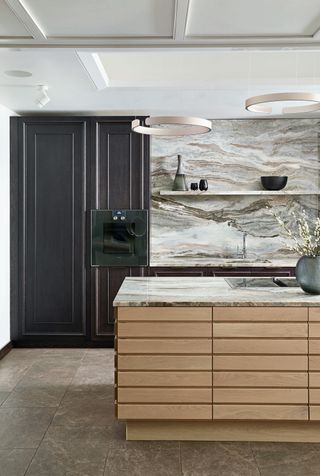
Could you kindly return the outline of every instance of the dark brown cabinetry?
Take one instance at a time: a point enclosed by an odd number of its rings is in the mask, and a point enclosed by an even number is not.
[[[11,123],[12,143],[12,211],[12,247],[13,263],[16,263],[16,270],[12,270],[12,283],[17,293],[17,301],[13,300],[12,339],[18,341],[31,339],[36,342],[40,340],[40,336],[50,336],[56,341],[62,336],[77,336],[83,339],[86,335],[85,262],[85,213],[87,202],[85,181],[88,170],[86,159],[86,145],[88,138],[87,122],[82,120],[39,121],[35,119],[13,118]]]
[[[93,154],[91,180],[91,187],[95,192],[92,198],[91,208],[104,209],[149,209],[149,139],[131,131],[131,122],[126,119],[112,120],[99,118],[93,121],[92,128],[92,140]],[[121,284],[126,276],[141,276],[145,274],[145,268],[108,267],[91,269],[91,295],[97,298],[91,300],[91,310],[92,338],[97,341],[104,341],[114,333],[113,325],[114,317],[112,302]]]
[[[131,132],[131,117],[92,118],[84,117],[69,118],[17,117],[11,119],[11,225],[12,249],[11,253],[12,323],[12,340],[19,345],[79,345],[100,341],[111,345],[113,341],[113,315],[112,302],[125,276],[143,275],[144,268],[90,268],[89,210],[98,208],[133,209],[149,208],[149,142],[145,137]]]

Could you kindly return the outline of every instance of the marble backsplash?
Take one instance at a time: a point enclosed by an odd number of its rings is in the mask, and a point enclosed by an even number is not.
[[[294,219],[290,214],[291,210],[299,215],[304,208],[311,220],[318,215],[318,196],[311,193],[319,191],[319,133],[320,119],[261,119],[257,120],[213,120],[212,132],[204,135],[169,138],[153,137],[151,143],[152,204],[151,209],[151,266],[213,266],[270,265],[279,266],[294,265],[298,257],[287,248],[287,241],[273,215],[275,211],[294,224]],[[177,154],[181,154],[188,183],[207,178],[210,191],[232,191],[261,190],[260,175],[288,175],[287,191],[310,192],[310,195],[248,196],[195,196],[187,197],[158,195],[160,190],[171,190],[177,165]],[[244,232],[246,236],[247,257],[243,259],[242,253]]]

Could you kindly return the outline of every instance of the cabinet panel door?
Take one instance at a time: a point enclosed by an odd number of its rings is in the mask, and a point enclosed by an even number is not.
[[[131,131],[131,117],[120,117],[118,118],[93,118],[92,132],[93,154],[91,174],[91,187],[93,191],[91,205],[91,209],[149,209],[149,138]],[[127,267],[117,268],[91,268],[91,290],[92,302],[91,315],[93,340],[104,340],[114,335],[114,315],[112,303],[125,277],[130,276],[142,276],[146,273],[144,268],[131,268]]]
[[[21,154],[19,160],[21,180],[19,194],[21,213],[20,230],[19,234],[21,255],[20,270],[20,289],[22,300],[19,320],[21,324],[20,335],[24,336],[37,335],[85,335],[85,211],[86,207],[85,184],[86,169],[85,148],[86,124],[82,122],[45,121],[27,120],[20,132]]]

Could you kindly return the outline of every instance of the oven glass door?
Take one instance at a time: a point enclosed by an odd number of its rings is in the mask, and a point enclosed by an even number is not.
[[[146,266],[148,263],[148,221],[147,210],[91,210],[91,266]]]

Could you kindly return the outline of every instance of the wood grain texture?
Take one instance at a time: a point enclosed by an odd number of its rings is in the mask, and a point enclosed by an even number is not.
[[[211,355],[212,351],[212,340],[208,338],[206,339],[168,339],[170,338],[162,339],[123,339],[119,338],[117,342],[117,346],[119,354],[206,354]]]
[[[310,420],[313,421],[319,421],[320,419],[320,405],[310,405]]]
[[[134,440],[205,441],[237,441],[301,442],[320,443],[320,422],[314,421],[269,421],[249,420],[245,421],[239,420],[230,421],[217,420],[213,421],[195,421],[191,422],[185,421],[128,421],[126,427],[126,432],[127,440]]]
[[[284,307],[213,307],[213,320],[216,321],[273,321],[287,321],[291,322],[296,321],[308,321],[308,308],[286,307],[284,312]]]
[[[320,338],[320,323],[310,322],[309,325],[309,337],[312,338]]]
[[[258,372],[260,371],[252,372],[213,372],[213,385],[216,387],[261,387],[300,388],[307,388],[308,384],[308,372]]]
[[[320,371],[320,355],[310,355],[309,358],[309,370],[312,371]]]
[[[212,321],[212,307],[188,307],[120,307],[119,310],[118,317],[119,321],[164,321]]]
[[[233,405],[213,404],[213,419],[229,419],[236,420],[238,419],[249,420],[308,420],[308,405]]]
[[[310,388],[319,387],[320,389],[320,372],[309,372],[309,384]]]
[[[124,337],[166,337],[170,338],[175,337],[196,337],[194,338],[204,337],[209,338],[212,334],[212,324],[209,322],[198,322],[196,323],[190,322],[118,322],[118,334],[119,338]]]
[[[310,355],[315,354],[319,354],[320,356],[320,339],[309,339],[309,353]]]
[[[309,398],[310,404],[319,404],[320,406],[320,388],[318,389],[310,388],[309,391]]]
[[[213,343],[213,353],[216,354],[307,354],[308,350],[308,344],[307,339],[266,339],[261,338],[257,339],[215,339]],[[320,340],[319,342],[319,351],[320,349]]]
[[[217,323],[213,322],[213,337],[239,338],[243,337],[262,338],[260,337],[269,338],[306,338],[308,335],[308,325],[305,323],[259,323],[254,322],[248,323]]]
[[[317,321],[320,322],[320,307],[310,307],[309,310],[309,321],[312,322],[312,321],[317,322]]]
[[[136,388],[118,387],[118,402],[121,403],[212,403],[212,388]]]
[[[197,355],[189,356],[186,355],[182,356],[169,356],[165,355],[161,356],[150,355],[146,356],[132,355],[129,356],[125,355],[118,355],[118,369],[121,370],[188,370],[192,371],[197,370],[212,370],[212,356],[201,356]]]
[[[182,420],[212,420],[212,405],[204,404],[170,404],[166,405],[148,404],[118,404],[118,418],[123,419],[144,420],[148,419],[155,420]]]
[[[308,356],[288,356],[284,355],[280,356],[266,356],[262,355],[248,356],[239,355],[235,356],[227,356],[223,355],[219,356],[214,355],[213,358],[213,370],[248,370],[287,371],[308,371]],[[320,363],[320,356],[319,358],[319,365]]]
[[[240,403],[253,404],[257,403],[262,404],[308,404],[308,389],[273,388],[215,388],[213,392],[213,399],[214,403]]]
[[[119,386],[125,386],[134,387],[138,386],[153,387],[210,387],[212,384],[212,372],[205,371],[203,372],[140,372],[130,372],[118,371],[117,373]]]

